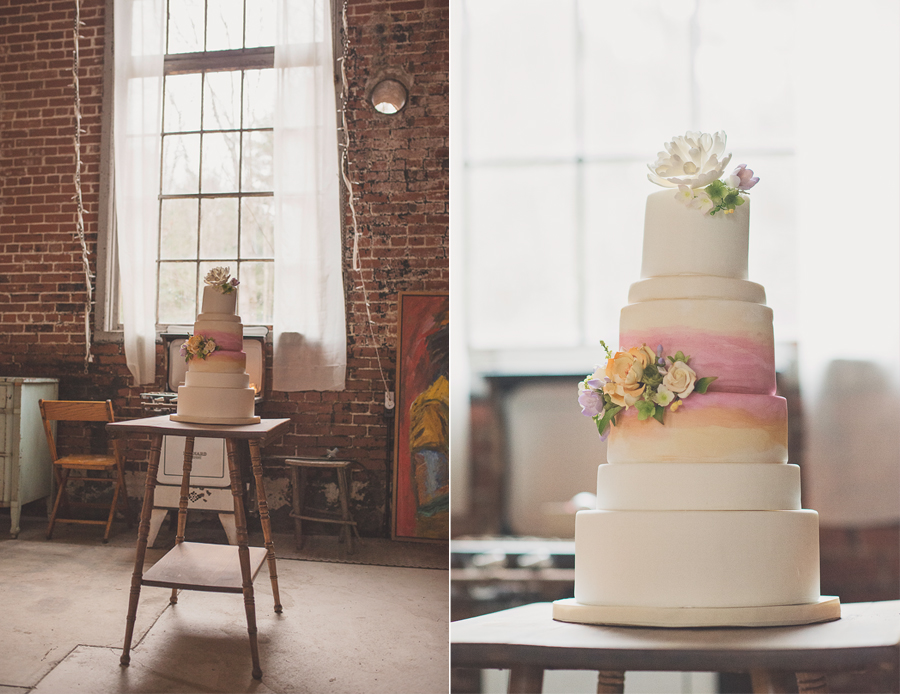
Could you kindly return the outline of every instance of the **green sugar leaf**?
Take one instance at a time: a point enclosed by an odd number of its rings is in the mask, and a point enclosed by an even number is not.
[[[701,394],[705,394],[709,386],[713,381],[717,380],[718,377],[704,377],[699,379],[695,383],[694,390]]]

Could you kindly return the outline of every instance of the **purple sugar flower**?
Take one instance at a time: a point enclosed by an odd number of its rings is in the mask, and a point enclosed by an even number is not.
[[[758,183],[759,178],[754,176],[754,172],[747,168],[746,164],[740,164],[732,173],[731,177],[736,177],[738,180],[735,186],[738,190],[745,191],[749,190]]]
[[[579,392],[578,402],[582,409],[582,414],[589,417],[602,416],[604,411],[604,402],[599,392],[589,389]]]

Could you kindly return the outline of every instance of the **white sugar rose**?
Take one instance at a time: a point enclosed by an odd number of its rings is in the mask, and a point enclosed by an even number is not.
[[[669,391],[680,398],[684,399],[693,392],[697,376],[694,370],[682,361],[675,361],[668,369],[663,379],[662,385]]]
[[[651,172],[648,176],[649,180],[663,187],[675,188],[679,186],[686,186],[691,189],[701,188],[722,177],[726,167],[731,159],[731,153],[723,156],[727,137],[724,131],[711,134],[688,131],[684,136],[677,136],[665,145],[667,152],[659,152],[657,160],[653,165],[647,165]]]

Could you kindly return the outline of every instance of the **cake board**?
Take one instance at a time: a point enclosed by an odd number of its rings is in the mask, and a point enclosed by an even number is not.
[[[183,415],[173,414],[168,415],[172,421],[197,424],[228,425],[232,426],[258,424],[262,420],[259,416],[232,418],[227,418],[212,416]]]
[[[755,627],[803,625],[840,619],[841,613],[839,597],[822,595],[817,602],[793,605],[730,607],[666,607],[591,605],[577,603],[573,597],[553,602],[553,619],[558,621],[599,625],[677,628],[696,627]]]

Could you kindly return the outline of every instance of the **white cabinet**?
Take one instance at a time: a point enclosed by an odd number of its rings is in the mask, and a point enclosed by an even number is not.
[[[52,464],[38,404],[40,399],[57,399],[58,380],[46,378],[0,377],[0,451],[0,507],[11,508],[11,534],[15,539],[19,532],[22,505],[51,495]]]

